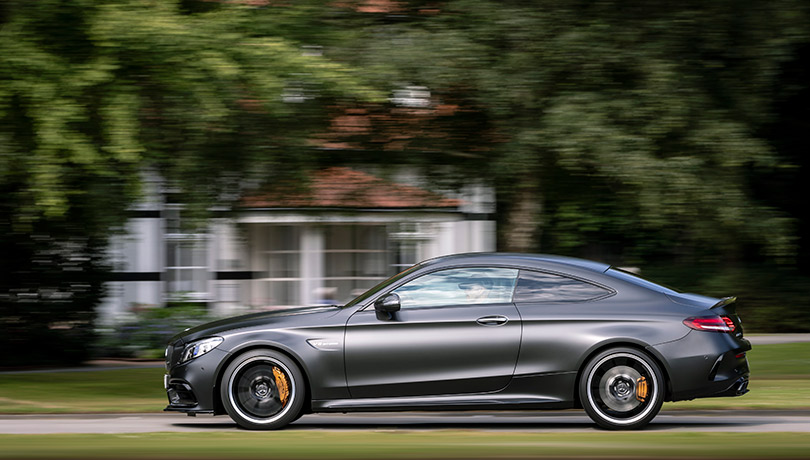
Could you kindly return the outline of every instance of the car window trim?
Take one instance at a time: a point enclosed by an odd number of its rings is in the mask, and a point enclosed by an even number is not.
[[[455,264],[436,268],[416,276],[412,273],[405,277],[397,281],[395,286],[389,289],[382,290],[375,296],[370,297],[365,304],[359,307],[357,311],[366,311],[369,307],[373,308],[373,303],[378,299],[391,292],[406,283],[418,277],[430,274],[441,270],[457,268],[509,268],[518,270],[518,277],[513,288],[511,303],[516,304],[515,297],[515,293],[520,275],[520,271],[532,271],[566,277],[591,284],[604,289],[608,291],[605,295],[584,301],[522,301],[521,304],[532,303],[570,303],[599,301],[615,295],[619,292],[613,287],[570,273],[557,271],[552,269],[536,268],[530,268],[520,265],[499,263],[483,266],[476,264],[471,265],[467,264]],[[443,308],[441,307],[423,307],[426,308]]]
[[[498,302],[474,304],[455,304],[436,306],[412,307],[400,310],[400,312],[411,312],[442,309],[449,308],[447,309],[474,308],[501,306],[515,306],[514,302],[509,302]],[[359,310],[357,313],[377,313],[372,309]]]
[[[516,304],[528,304],[541,303],[546,304],[569,303],[582,303],[598,301],[616,295],[617,291],[612,287],[584,278],[566,273],[557,272],[552,270],[520,268],[521,271],[535,272],[553,275],[571,279],[595,286],[606,290],[605,294],[590,299],[582,300],[527,300],[517,301],[515,297],[517,286],[520,280],[521,273],[518,274],[518,279],[515,285],[515,290],[513,293],[512,301]]]
[[[518,266],[510,265],[492,264],[487,266],[462,264],[439,267],[433,270],[427,271],[417,276],[408,277],[398,280],[396,286],[390,289],[382,290],[380,294],[371,298],[369,302],[362,306],[356,311],[366,311],[370,306],[373,310],[373,305],[376,300],[392,292],[401,286],[417,278],[431,274],[439,271],[460,268],[502,268],[515,269],[518,271],[513,288],[511,297],[509,302],[499,302],[476,304],[457,304],[457,306],[487,305],[491,305],[511,303],[514,304],[514,290],[517,285],[521,268]],[[408,308],[408,310],[435,308],[443,308],[446,306],[433,306],[431,307],[424,307]]]

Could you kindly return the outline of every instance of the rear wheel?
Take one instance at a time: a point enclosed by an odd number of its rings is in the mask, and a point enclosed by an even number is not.
[[[269,430],[281,428],[297,419],[301,414],[304,402],[303,376],[295,363],[283,354],[270,350],[254,350],[240,355],[226,368],[221,381],[221,397],[226,411],[235,422],[244,428]]]
[[[579,397],[587,414],[600,426],[609,429],[634,429],[646,426],[658,413],[663,403],[664,395],[664,383],[661,371],[655,361],[645,353],[631,348],[614,348],[602,352],[589,361],[585,367],[579,383]]]

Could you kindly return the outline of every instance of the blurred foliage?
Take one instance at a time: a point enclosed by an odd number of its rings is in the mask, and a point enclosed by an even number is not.
[[[62,217],[76,202],[95,191],[83,185],[74,188],[67,180],[75,174],[83,179],[118,184],[119,199],[130,201],[139,194],[140,173],[146,167],[155,168],[193,203],[209,204],[238,189],[244,181],[284,176],[307,163],[306,136],[325,121],[321,106],[340,98],[378,98],[348,67],[301,52],[301,44],[273,33],[271,25],[257,16],[255,8],[233,4],[190,15],[182,6],[194,2],[125,0],[48,0],[34,2],[12,1],[0,34],[0,112],[8,122],[2,130],[2,182],[17,181],[21,205],[13,219],[17,226],[34,219]],[[121,204],[113,201],[110,211],[120,211]],[[306,9],[306,3],[288,10]]]
[[[17,354],[1,363],[55,359],[61,352],[81,360],[103,286],[103,250],[110,232],[123,227],[129,207],[141,197],[141,178],[153,172],[166,180],[193,215],[204,218],[211,204],[236,201],[244,189],[282,178],[304,179],[306,170],[333,164],[410,165],[445,187],[483,180],[497,191],[499,249],[569,254],[652,269],[662,281],[698,290],[725,283],[750,296],[762,326],[806,330],[810,259],[807,157],[810,50],[810,3],[801,0],[685,2],[422,0],[388,2],[303,0],[297,2],[172,0],[8,0],[0,4],[0,228],[0,294],[3,344],[16,346]],[[425,88],[430,94],[424,105],[408,106],[387,98],[406,88]],[[777,325],[767,319],[773,305],[799,307],[801,322]],[[77,337],[75,354],[49,345],[67,335]]]
[[[73,235],[57,239],[44,232],[61,229],[37,225],[35,234],[23,234],[12,231],[5,221],[0,220],[0,240],[3,268],[0,281],[0,347],[4,351],[0,367],[39,364],[77,363],[87,358],[89,348],[95,339],[94,324],[98,303],[104,292],[105,266],[102,256],[107,241]],[[0,205],[4,212],[7,206],[5,202]]]
[[[791,267],[779,267],[741,263],[733,266],[719,267],[709,264],[702,266],[690,266],[672,263],[644,266],[644,275],[657,280],[663,280],[680,290],[717,297],[738,296],[737,311],[743,321],[743,325],[745,333],[756,332],[782,333],[797,332],[810,332],[810,281],[807,276],[800,273]]]
[[[462,140],[455,148],[434,148],[423,158],[411,151],[402,156],[418,163],[457,163],[472,175],[491,179],[497,186],[502,233],[501,247],[524,251],[549,248],[566,252],[586,252],[590,244],[608,243],[607,256],[639,262],[654,254],[697,255],[735,261],[746,255],[747,244],[758,247],[767,258],[791,260],[796,248],[794,224],[786,213],[752,195],[752,179],[793,165],[779,156],[762,132],[775,121],[774,99],[778,91],[782,66],[794,59],[799,46],[808,42],[808,4],[794,0],[744,4],[728,1],[667,4],[644,2],[495,2],[462,0],[441,2],[401,2],[411,7],[405,19],[392,23],[365,15],[365,28],[347,60],[393,85],[405,81],[430,88],[436,101],[467,101],[483,115],[490,131],[483,140],[474,131],[465,136],[447,132],[446,140]],[[510,226],[529,226],[536,237],[519,246],[510,241]],[[483,141],[488,149],[474,158],[454,157],[446,153],[481,150]],[[522,209],[533,209],[534,215],[511,216]],[[535,202],[535,206],[523,206],[522,200]],[[438,10],[427,14],[426,4]]]
[[[187,328],[191,328],[215,319],[207,309],[204,304],[175,306],[170,304],[163,308],[148,308],[136,312],[133,317],[106,328],[97,329],[98,338],[95,344],[96,348],[94,354],[98,357],[118,357],[152,359],[163,359],[165,349],[171,337]]]
[[[758,330],[810,330],[810,245],[808,221],[807,143],[810,53],[810,4],[799,0],[764,2],[563,2],[552,0],[534,2],[459,0],[438,2],[401,1],[399,14],[355,15],[358,34],[342,57],[395,88],[404,84],[429,87],[434,110],[451,103],[468,109],[451,123],[437,124],[415,133],[402,123],[385,129],[413,134],[406,148],[398,150],[399,138],[383,146],[387,162],[417,165],[441,183],[457,184],[480,178],[495,186],[498,202],[499,249],[567,254],[640,268],[664,282],[698,292],[736,294],[745,299],[746,317]]]
[[[242,186],[298,173],[309,163],[308,134],[323,124],[326,116],[320,107],[343,99],[376,100],[380,98],[351,69],[320,56],[304,55],[297,40],[273,33],[274,20],[282,26],[318,2],[300,2],[277,16],[241,4],[207,6],[193,1],[138,0],[10,0],[0,4],[0,210],[0,292],[3,345],[15,345],[16,354],[5,354],[0,365],[84,359],[89,351],[94,310],[103,295],[100,273],[107,269],[102,254],[111,231],[123,227],[129,206],[141,197],[141,176],[155,170],[188,202],[191,214],[203,217],[211,203],[238,198]]]

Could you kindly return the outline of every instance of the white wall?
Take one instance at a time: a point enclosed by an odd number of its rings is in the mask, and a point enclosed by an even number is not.
[[[417,245],[417,254],[420,260],[456,253],[471,252],[490,252],[496,249],[495,222],[487,219],[495,210],[494,193],[482,184],[471,184],[458,191],[445,193],[464,202],[458,212],[384,211],[350,211],[314,213],[258,211],[245,212],[235,219],[220,218],[212,220],[208,235],[207,265],[210,276],[207,284],[208,296],[215,313],[225,315],[238,313],[251,306],[263,306],[266,301],[261,283],[248,280],[216,280],[216,273],[229,271],[252,272],[261,271],[266,242],[262,235],[262,227],[267,224],[295,225],[301,227],[300,254],[301,280],[298,297],[304,306],[318,301],[316,292],[324,285],[325,267],[325,245],[324,224],[378,224],[396,228],[398,223],[418,224],[418,234],[409,236]],[[110,257],[117,272],[130,273],[136,278],[138,273],[164,274],[166,270],[166,231],[164,218],[154,217],[132,217],[127,224],[124,233],[111,238]],[[116,281],[107,284],[108,294],[100,307],[101,321],[109,323],[126,316],[133,305],[162,306],[165,301],[165,280],[157,281]],[[145,177],[145,198],[133,207],[136,216],[138,212],[157,213],[163,210],[162,184],[155,176],[147,173]]]
[[[162,219],[156,218],[131,218],[125,227],[125,233],[112,236],[108,255],[115,272],[128,274],[151,273],[161,273],[164,269],[164,252]],[[106,284],[107,294],[99,309],[101,323],[107,324],[119,321],[130,316],[133,307],[157,307],[163,305],[163,281],[117,281]]]

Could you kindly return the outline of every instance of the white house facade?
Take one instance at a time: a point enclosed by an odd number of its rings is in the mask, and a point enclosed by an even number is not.
[[[214,314],[225,315],[292,306],[343,303],[392,275],[421,260],[453,253],[494,251],[495,247],[494,196],[486,187],[472,185],[451,196],[440,195],[415,186],[384,180],[362,171],[335,167],[316,172],[306,190],[276,190],[245,197],[240,207],[213,218],[205,232],[189,233],[180,224],[181,204],[172,204],[160,190],[159,182],[154,182],[147,194],[149,198],[134,208],[125,232],[112,238],[110,255],[115,272],[100,312],[102,321],[113,322],[138,309],[189,303],[205,304]]]

